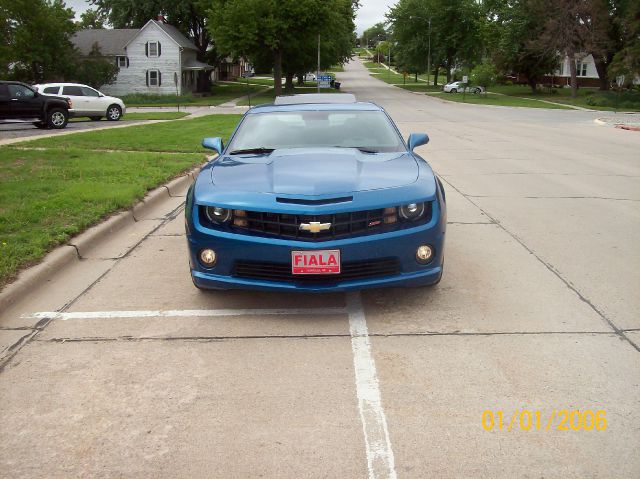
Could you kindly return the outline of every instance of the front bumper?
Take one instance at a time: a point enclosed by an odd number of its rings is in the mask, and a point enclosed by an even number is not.
[[[192,279],[198,287],[210,289],[247,289],[281,291],[320,292],[348,291],[372,288],[406,286],[422,286],[438,283],[442,273],[446,217],[438,211],[434,213],[430,222],[413,227],[379,234],[366,235],[337,240],[309,242],[232,233],[204,228],[192,224],[187,231]],[[340,249],[342,264],[389,259],[397,260],[398,270],[395,274],[354,279],[324,278],[309,282],[303,277],[295,277],[290,280],[269,280],[240,277],[236,276],[235,265],[237,261],[261,263],[266,261],[281,265],[291,265],[291,250],[315,250]],[[197,257],[203,248],[215,249],[218,260],[212,268],[204,268]],[[423,244],[429,244],[435,251],[431,261],[424,266],[415,259],[416,249]]]

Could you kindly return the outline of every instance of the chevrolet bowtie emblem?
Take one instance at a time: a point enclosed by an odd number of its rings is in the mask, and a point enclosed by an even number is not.
[[[299,229],[303,231],[308,231],[312,233],[317,233],[321,231],[329,230],[331,226],[331,223],[310,222],[308,223],[300,223]]]

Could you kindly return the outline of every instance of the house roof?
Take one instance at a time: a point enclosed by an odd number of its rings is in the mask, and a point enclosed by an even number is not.
[[[82,55],[87,55],[91,52],[93,45],[97,42],[100,48],[101,54],[106,55],[123,55],[125,52],[124,47],[139,33],[140,29],[88,29],[78,31],[72,38],[72,42],[79,50]]]
[[[177,28],[172,25],[151,20],[154,23],[167,33],[179,46],[190,49],[197,50],[193,42],[183,35]]]
[[[91,52],[93,45],[97,42],[103,55],[121,55],[125,54],[125,49],[143,29],[152,23],[159,28],[180,47],[193,50],[198,50],[193,42],[186,37],[174,26],[153,20],[149,20],[141,29],[90,29],[78,31],[72,38],[72,42],[80,51],[82,55],[87,55]]]

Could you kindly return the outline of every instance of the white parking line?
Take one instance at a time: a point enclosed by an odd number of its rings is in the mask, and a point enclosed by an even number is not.
[[[25,318],[34,318],[41,319],[46,318],[63,320],[82,319],[104,319],[127,318],[170,317],[207,317],[230,316],[251,316],[274,315],[334,315],[347,314],[347,309],[335,307],[337,308],[316,308],[276,309],[225,309],[203,310],[149,310],[115,311],[71,312],[40,312],[29,315],[24,315]]]
[[[396,479],[394,456],[390,441],[386,417],[383,408],[375,364],[371,351],[366,320],[359,293],[348,293],[347,301],[356,383],[356,388],[365,441],[367,460],[370,479],[379,478],[385,478]]]
[[[375,364],[372,355],[365,315],[359,293],[348,293],[347,298],[347,307],[320,308],[236,309],[190,310],[140,310],[118,311],[62,312],[38,312],[24,317],[41,319],[45,318],[61,320],[142,318],[159,317],[172,318],[191,317],[255,316],[300,315],[348,315],[349,321],[355,376],[356,392],[365,441],[369,479],[385,478],[396,479],[394,457],[390,441],[386,417],[383,408]]]

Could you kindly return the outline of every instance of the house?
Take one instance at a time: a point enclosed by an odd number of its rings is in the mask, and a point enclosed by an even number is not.
[[[92,50],[94,45],[98,46],[102,55],[112,58],[120,68],[116,81],[100,88],[105,94],[120,95],[135,93],[152,94],[182,94],[196,91],[200,72],[214,73],[214,67],[198,61],[196,57],[197,49],[194,43],[173,26],[160,21],[149,20],[141,29],[96,29],[80,30],[71,40],[82,55],[88,55]]]
[[[576,70],[578,85],[584,87],[599,87],[600,83],[594,60],[592,55],[588,55],[576,60]],[[571,84],[570,61],[569,57],[567,55],[560,61],[558,69],[554,73],[553,83],[564,86]]]

